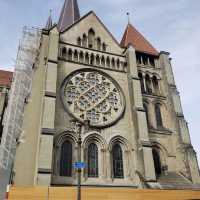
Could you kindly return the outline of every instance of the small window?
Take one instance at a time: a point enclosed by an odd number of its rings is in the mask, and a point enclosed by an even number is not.
[[[147,94],[152,94],[151,80],[149,75],[148,74],[145,76],[146,86],[146,90]]]
[[[115,144],[113,147],[112,151],[113,165],[113,172],[114,178],[124,178],[123,165],[123,158],[121,146],[119,144]]]
[[[106,51],[106,44],[104,42],[102,45],[102,50],[105,51]]]
[[[156,95],[159,95],[159,89],[158,80],[156,76],[153,76],[152,83],[153,83],[154,91]]]
[[[100,64],[100,58],[98,54],[96,57],[96,65],[99,66]]]
[[[137,54],[136,53],[136,58],[137,64],[142,64],[141,55]]]
[[[60,176],[62,176],[71,177],[72,175],[72,146],[71,142],[67,141],[65,141],[62,145],[61,149],[60,166]]]
[[[106,62],[107,67],[110,67],[110,59],[111,58],[107,57]]]
[[[82,64],[84,61],[84,55],[82,51],[81,51],[79,55],[79,60]]]
[[[70,60],[71,62],[72,58],[73,53],[71,49],[69,49],[68,54],[68,60]]]
[[[105,67],[105,60],[104,56],[102,56],[101,61],[102,66]]]
[[[155,59],[153,57],[149,57],[149,61],[151,66],[155,67]]]
[[[74,52],[74,61],[77,62],[78,62],[78,53],[76,49]]]
[[[88,147],[88,177],[94,177],[92,178],[98,177],[98,149],[97,145],[92,143],[92,145],[91,143]]]
[[[85,60],[86,64],[89,64],[89,54],[87,52],[85,55]]]
[[[140,73],[138,74],[140,81],[141,89],[142,93],[145,93],[145,90],[143,77],[142,73]]]
[[[95,33],[93,29],[90,29],[88,33],[88,47],[90,48],[94,48],[95,37]]]
[[[143,62],[144,65],[148,65],[148,57],[145,55],[142,56]]]
[[[155,111],[157,126],[157,128],[162,128],[163,127],[163,123],[162,118],[160,105],[158,102],[155,106]]]
[[[80,46],[81,46],[81,40],[80,36],[77,40],[77,45]]]
[[[116,59],[112,58],[112,62],[110,63],[112,63],[112,67],[115,68],[115,60]]]
[[[100,52],[101,48],[101,39],[99,38],[97,38],[97,50],[99,50]]]
[[[86,34],[83,34],[83,39],[82,43],[83,47],[87,47],[87,38]]]
[[[143,105],[145,112],[147,122],[148,128],[150,124],[149,122],[149,118],[148,113],[149,115],[148,110],[148,106],[145,102]]]
[[[66,58],[67,54],[67,51],[65,47],[62,48],[61,56],[64,58]]]
[[[94,56],[95,55],[91,54],[90,63],[90,65],[94,65],[94,62],[95,58],[94,60]]]

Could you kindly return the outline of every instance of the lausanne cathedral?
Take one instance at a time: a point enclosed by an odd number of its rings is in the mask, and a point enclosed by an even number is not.
[[[31,91],[29,96],[23,103],[23,119],[22,126],[23,140],[17,140],[17,146],[12,171],[12,184],[16,186],[35,186],[39,185],[50,186],[71,186],[77,184],[77,172],[73,165],[78,159],[78,139],[81,135],[81,161],[87,165],[82,171],[81,178],[82,185],[89,186],[113,187],[118,186],[140,188],[179,189],[192,189],[197,187],[200,182],[199,170],[196,155],[191,143],[187,123],[184,117],[179,94],[175,82],[169,53],[156,50],[132,24],[128,24],[120,44],[113,36],[96,14],[92,11],[81,17],[77,0],[65,0],[58,23],[54,25],[50,16],[44,29],[42,29],[38,55],[33,65]]]

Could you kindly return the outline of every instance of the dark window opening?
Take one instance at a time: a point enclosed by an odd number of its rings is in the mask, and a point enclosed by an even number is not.
[[[114,178],[124,178],[123,165],[123,159],[122,150],[119,144],[115,144],[112,150],[113,164],[113,172]]]
[[[156,104],[155,107],[156,120],[157,124],[157,128],[162,128],[163,126],[162,116],[161,113],[160,104]]]
[[[88,177],[98,177],[98,149],[97,145],[92,143],[92,144],[89,145],[88,150]]]
[[[62,56],[64,59],[67,55],[67,51],[65,47],[63,48],[62,49]]]
[[[62,176],[71,177],[72,175],[72,145],[69,141],[65,141],[62,145],[61,150],[60,167],[60,176]]]
[[[152,81],[155,93],[156,94],[158,95],[159,93],[159,89],[158,80],[155,75],[154,77],[153,75],[153,77]]]
[[[153,57],[149,57],[149,59],[150,65],[155,67],[155,59]]]
[[[83,35],[83,39],[82,43],[83,47],[87,47],[87,38],[86,34]]]
[[[95,34],[94,30],[92,29],[90,29],[88,33],[88,47],[90,48],[94,48]]]
[[[138,74],[140,81],[141,89],[142,93],[145,93],[145,90],[143,77],[142,73],[140,73]]]
[[[99,38],[97,38],[97,50],[99,50],[100,52],[101,48],[101,39]]]
[[[102,45],[102,50],[105,51],[106,51],[106,44],[104,42]]]
[[[148,111],[148,107],[145,103],[143,106],[145,111],[147,122],[148,128],[149,126],[149,120]]]
[[[80,46],[81,46],[81,40],[80,36],[77,40],[77,45]]]
[[[160,160],[160,156],[157,150],[155,149],[152,150],[153,154],[153,157],[155,170],[156,176],[159,177],[161,175],[162,171],[161,161]]]
[[[146,83],[146,90],[147,94],[152,94],[151,81],[149,75],[146,75],[145,79]]]

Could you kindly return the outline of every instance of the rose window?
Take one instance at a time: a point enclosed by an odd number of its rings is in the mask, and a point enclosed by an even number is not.
[[[123,113],[125,106],[124,97],[117,83],[110,77],[102,72],[86,69],[88,70],[77,71],[68,76],[63,83],[62,87],[62,91],[61,98],[65,108],[74,117],[79,121],[84,122],[85,120],[89,120],[91,126],[95,126],[99,127],[106,126],[110,125],[117,121]]]

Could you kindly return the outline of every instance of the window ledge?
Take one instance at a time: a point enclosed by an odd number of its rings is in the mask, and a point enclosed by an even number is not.
[[[166,128],[162,128],[156,129],[151,127],[150,129],[149,127],[149,132],[155,134],[171,135],[172,135],[172,131]]]
[[[166,96],[159,95],[153,94],[142,93],[143,96],[153,98],[158,98],[164,100],[166,100]]]

